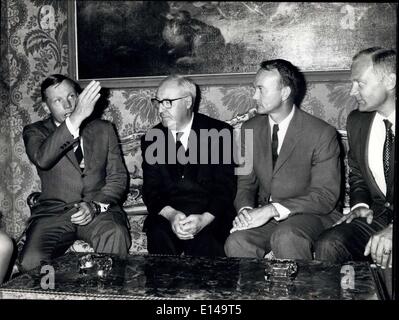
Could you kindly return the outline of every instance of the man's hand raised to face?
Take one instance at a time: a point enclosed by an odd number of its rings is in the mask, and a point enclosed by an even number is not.
[[[78,97],[76,102],[76,106],[73,112],[70,117],[71,124],[76,128],[79,128],[82,122],[93,113],[94,107],[96,103],[100,97],[100,93],[101,87],[99,82],[92,80],[87,86],[81,93]]]

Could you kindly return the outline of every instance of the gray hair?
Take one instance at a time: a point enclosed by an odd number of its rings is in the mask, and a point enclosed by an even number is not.
[[[162,80],[159,86],[160,87],[164,84],[168,82],[172,82],[176,83],[179,88],[183,89],[183,93],[186,94],[190,95],[192,97],[193,105],[196,98],[196,85],[190,78],[186,77],[176,74],[172,75],[171,75],[166,78]]]

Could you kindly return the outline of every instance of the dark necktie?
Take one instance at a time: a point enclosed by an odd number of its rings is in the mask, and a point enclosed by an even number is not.
[[[182,145],[181,138],[182,138],[183,132],[177,132],[176,135],[176,162],[178,174],[179,176],[183,176],[184,166],[179,161],[178,156],[178,152],[182,147],[184,150],[184,146]]]
[[[383,120],[386,128],[386,136],[383,149],[383,162],[384,174],[387,188],[386,197],[388,200],[390,197],[390,193],[392,188],[393,176],[393,163],[392,159],[394,155],[393,156],[394,136],[392,130],[392,122],[391,124],[387,119]]]
[[[78,139],[77,143],[77,147],[75,151],[74,150],[75,156],[79,165],[80,166],[83,159],[83,154],[81,146],[80,139]]]
[[[272,154],[273,168],[274,168],[276,160],[277,160],[278,154],[277,152],[278,148],[278,137],[277,133],[279,129],[278,124],[276,124],[273,126],[272,141]]]

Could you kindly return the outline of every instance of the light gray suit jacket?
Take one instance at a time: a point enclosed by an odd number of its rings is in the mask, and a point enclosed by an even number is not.
[[[255,207],[268,204],[271,195],[273,202],[279,203],[290,210],[291,214],[300,213],[310,213],[330,217],[327,224],[337,220],[340,215],[335,209],[339,201],[341,180],[340,150],[337,138],[337,133],[335,128],[323,121],[297,108],[291,121],[274,168],[272,166],[271,140],[269,120],[267,115],[258,115],[244,123],[242,127],[242,133],[246,129],[253,129],[253,165],[249,174],[238,176],[238,189],[235,200],[235,206],[237,210],[245,206]]]

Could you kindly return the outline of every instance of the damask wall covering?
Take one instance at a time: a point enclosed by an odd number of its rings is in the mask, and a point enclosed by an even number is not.
[[[18,237],[22,231],[29,216],[29,209],[26,204],[26,198],[31,192],[40,190],[40,182],[35,169],[26,156],[22,138],[22,129],[27,124],[44,118],[46,115],[40,100],[40,83],[48,75],[52,73],[68,74],[68,58],[67,1],[45,0],[1,0],[1,98],[0,121],[0,196],[1,228],[14,237]],[[144,132],[151,126],[158,122],[158,117],[149,100],[154,94],[154,88],[111,89],[109,106],[104,113],[104,118],[114,122],[122,140],[127,137]],[[343,81],[333,82],[309,82],[302,108],[334,125],[338,129],[345,129],[346,118],[349,112],[355,108],[355,100],[349,96],[350,83]],[[252,100],[253,89],[249,86],[202,86],[201,91],[202,99],[199,111],[219,119],[228,120],[249,110],[255,106]],[[126,161],[130,171],[133,184],[140,184],[141,174],[141,161],[138,144],[126,153]],[[396,35],[392,35],[389,44],[376,42],[376,45],[386,46],[395,43]]]

